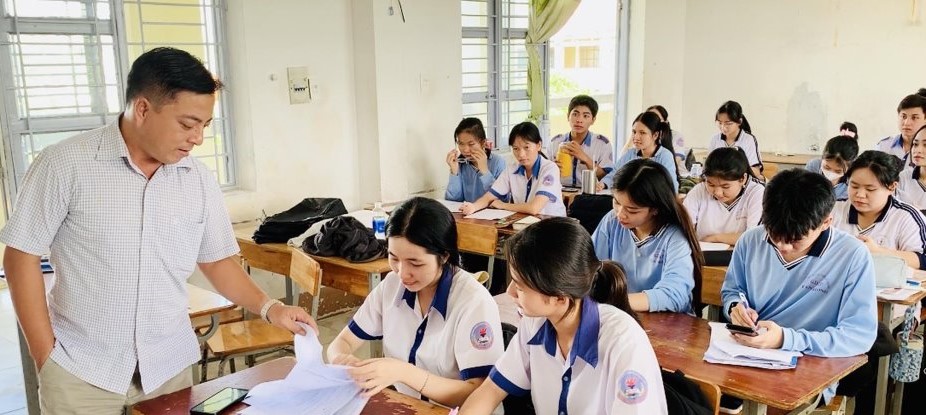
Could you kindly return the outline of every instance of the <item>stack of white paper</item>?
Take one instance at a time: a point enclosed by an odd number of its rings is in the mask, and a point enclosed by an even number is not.
[[[803,355],[799,352],[793,352],[774,349],[759,349],[741,345],[734,340],[729,330],[727,330],[724,323],[710,322],[711,334],[710,344],[704,356],[704,360],[711,363],[745,366],[769,369],[791,369],[796,367],[798,357]]]
[[[730,250],[731,246],[727,244],[701,241],[698,242],[702,251],[723,251]]]
[[[362,410],[368,400],[361,395],[361,390],[348,374],[345,366],[327,365],[321,359],[322,347],[314,331],[305,325],[306,336],[295,336],[294,341],[297,363],[285,379],[259,384],[250,391],[244,402],[251,406],[239,413],[246,415],[296,414],[317,415],[358,415]]]
[[[502,219],[511,216],[516,212],[498,209],[487,208],[466,216],[464,217],[467,219],[472,219],[495,220]]]

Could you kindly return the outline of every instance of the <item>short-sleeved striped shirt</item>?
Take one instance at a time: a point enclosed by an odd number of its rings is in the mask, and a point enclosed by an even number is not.
[[[160,167],[149,181],[131,161],[117,121],[107,126],[77,135],[44,150],[34,161],[25,177],[12,218],[0,234],[0,242],[34,256],[49,253],[56,270],[56,282],[47,296],[55,342],[50,358],[73,375],[93,385],[115,393],[126,394],[137,366],[144,392],[149,393],[199,359],[199,347],[189,321],[186,281],[198,263],[214,262],[237,253],[238,249],[219,186],[210,171],[200,162],[188,156],[177,163]]]

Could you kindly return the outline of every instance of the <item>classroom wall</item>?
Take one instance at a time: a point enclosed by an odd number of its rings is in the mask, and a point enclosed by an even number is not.
[[[878,139],[896,132],[896,107],[901,98],[926,84],[921,70],[926,66],[926,54],[920,53],[926,34],[922,1],[896,0],[761,1],[709,0],[686,1],[670,0],[646,0],[643,90],[643,104],[667,103],[673,127],[682,131],[690,143],[704,147],[716,130],[713,113],[727,98],[741,102],[763,150],[808,153],[810,144],[822,146],[843,120],[850,120],[859,125],[862,148],[871,148]]]

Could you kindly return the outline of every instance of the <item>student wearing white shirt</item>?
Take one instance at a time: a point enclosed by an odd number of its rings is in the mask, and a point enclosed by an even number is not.
[[[923,170],[926,165],[926,126],[923,126],[915,133],[911,149],[910,157],[915,167],[908,167],[901,172],[896,195],[899,199],[912,205],[921,211],[926,209],[926,171]]]
[[[448,200],[461,202],[466,201],[472,202],[485,194],[497,178],[501,175],[505,168],[505,162],[502,157],[494,154],[486,146],[487,137],[482,122],[477,118],[470,117],[462,120],[455,129],[454,135],[457,147],[449,152],[445,158],[450,171],[450,175],[444,198]]]
[[[615,170],[607,175],[598,185],[599,190],[608,187],[616,174],[616,170],[622,167],[632,160],[641,159],[651,159],[662,165],[666,170],[675,192],[677,193],[679,184],[679,178],[673,151],[671,130],[669,124],[660,120],[659,115],[652,112],[643,112],[636,117],[632,123],[632,136],[631,141],[634,147],[625,151],[615,164]]]
[[[839,135],[828,140],[824,148],[822,158],[812,159],[806,163],[805,169],[812,172],[821,174],[825,177],[832,183],[834,195],[837,201],[848,200],[848,187],[845,175],[850,165],[858,154],[859,148],[857,140],[848,136]]]
[[[714,118],[721,132],[711,138],[709,147],[710,151],[723,147],[739,147],[744,151],[756,177],[762,177],[763,166],[756,138],[752,134],[751,127],[743,112],[741,105],[734,101],[726,101],[717,111]]]
[[[909,158],[909,154],[912,143],[913,135],[924,125],[926,125],[926,88],[921,88],[916,94],[912,94],[907,96],[902,99],[897,108],[899,134],[881,139],[876,145],[875,149],[894,155],[903,161],[905,165],[912,166],[912,162]]]
[[[582,172],[594,168],[596,172],[596,178],[600,179],[614,169],[614,150],[608,138],[600,134],[589,131],[596,119],[599,107],[597,101],[587,95],[578,95],[571,99],[568,106],[568,120],[572,130],[565,134],[560,134],[552,138],[547,153],[555,159],[561,145],[565,144],[563,148],[572,158],[572,175],[561,178],[562,185],[581,186]]]
[[[327,351],[327,357],[330,363],[351,365],[349,372],[368,397],[393,384],[398,391],[411,396],[426,398],[447,406],[460,405],[482,382],[503,351],[500,321],[497,307],[488,291],[469,273],[459,268],[456,226],[451,213],[437,201],[418,197],[404,202],[391,213],[386,230],[391,271],[369,295],[351,321],[332,342]],[[358,360],[353,354],[366,340],[382,339],[385,358]]]
[[[763,227],[754,228],[744,233],[735,247],[721,292],[725,313],[733,324],[766,329],[754,337],[738,334],[733,335],[737,342],[753,347],[801,352],[809,355],[827,357],[844,357],[864,354],[871,348],[877,333],[876,302],[873,263],[870,254],[858,240],[832,226],[834,219],[831,215],[834,199],[828,182],[818,175],[799,169],[791,169],[779,173],[768,183],[763,203]],[[824,400],[828,402],[836,391],[835,384],[823,391]]]
[[[531,122],[523,122],[513,127],[509,137],[509,144],[517,163],[508,167],[492,186],[487,193],[474,202],[464,202],[460,209],[466,216],[487,207],[502,209],[534,215],[566,216],[566,211],[562,196],[562,189],[559,170],[556,164],[546,158],[541,151],[542,141],[538,128]]]
[[[738,148],[720,148],[711,152],[705,160],[703,178],[687,195],[683,203],[691,218],[697,232],[697,236],[700,241],[721,243],[735,245],[741,234],[748,229],[760,225],[762,200],[765,185],[754,176],[744,152]]]
[[[523,315],[516,334],[484,383],[473,393],[460,410],[460,415],[487,414],[509,394],[521,396],[529,394],[538,414],[667,414],[667,406],[658,362],[646,335],[628,304],[626,280],[619,264],[597,259],[588,234],[578,222],[563,218],[550,218],[529,226],[508,240],[506,246],[512,281],[508,289]]]
[[[665,168],[653,160],[638,159],[629,162],[626,166],[618,171],[612,184],[614,209],[604,217],[592,235],[595,251],[599,259],[609,259],[622,264],[627,273],[631,307],[638,311],[653,311],[690,312],[700,301],[701,271],[704,261],[689,215],[676,197]]]
[[[847,172],[849,189],[849,200],[836,203],[833,213],[834,227],[855,236],[863,242],[872,254],[884,254],[900,257],[913,269],[926,269],[926,221],[920,211],[914,207],[893,197],[899,178],[899,167],[894,156],[880,151],[865,151],[852,164]]]
[[[669,115],[667,109],[661,105],[653,105],[647,108],[647,112],[652,112],[659,115],[661,121],[670,125],[671,138],[677,169],[681,174],[687,174],[687,170],[685,166],[685,161],[691,149],[686,146],[684,137],[682,133],[674,129],[672,129],[668,119]]]

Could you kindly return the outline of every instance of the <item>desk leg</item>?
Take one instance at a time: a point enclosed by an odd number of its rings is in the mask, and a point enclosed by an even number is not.
[[[377,358],[384,356],[383,352],[382,341],[380,340],[375,340],[370,342],[370,358]],[[377,273],[369,273],[369,287],[370,293],[380,283],[382,278],[381,274]]]
[[[885,414],[887,398],[888,370],[890,360],[890,356],[884,356],[879,358],[875,400],[875,414],[880,415]],[[892,308],[891,304],[884,304],[881,313],[881,322],[890,327],[892,312]]]
[[[40,410],[38,392],[38,383],[37,374],[35,370],[35,364],[29,352],[28,347],[21,329],[17,322],[17,330],[19,341],[22,368],[26,398],[26,410],[29,415],[40,415]]]
[[[747,400],[744,400],[744,407],[743,414],[748,415],[767,415],[767,405],[756,402]]]
[[[892,398],[892,402],[891,413],[894,415],[900,415],[902,407],[904,382],[894,382],[894,392]]]

